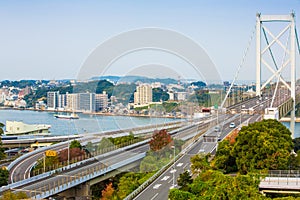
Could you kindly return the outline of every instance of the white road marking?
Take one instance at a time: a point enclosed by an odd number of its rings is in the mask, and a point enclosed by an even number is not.
[[[168,179],[169,179],[170,176],[165,176],[160,180],[164,181]]]
[[[184,163],[179,163],[178,162],[177,167],[181,167],[183,164]]]
[[[184,170],[188,164],[189,163],[186,163],[183,168]]]
[[[158,197],[158,193],[157,193],[149,200],[152,200],[156,198],[157,195]]]
[[[157,184],[153,186],[153,189],[158,189],[161,185],[162,184]]]

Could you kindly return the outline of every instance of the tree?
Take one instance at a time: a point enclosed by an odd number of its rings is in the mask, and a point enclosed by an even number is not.
[[[4,134],[3,133],[3,130],[4,124],[2,123],[0,123],[0,135]]]
[[[1,198],[0,196],[0,200],[13,200],[26,199],[28,198],[26,194],[27,193],[21,192],[14,193],[10,191],[6,191],[2,196]]]
[[[8,180],[9,174],[8,170],[4,169],[1,169],[0,167],[0,187],[8,184]]]
[[[142,174],[132,172],[128,172],[130,173],[127,173],[123,176],[120,179],[118,185],[118,189],[117,193],[119,198],[122,199],[123,199],[129,194],[134,191],[134,190],[140,186],[139,179],[141,178]]]
[[[103,137],[99,143],[97,148],[99,152],[99,150],[102,150],[113,147],[114,145],[108,138],[104,137]]]
[[[191,176],[188,171],[183,172],[185,173],[180,174],[179,178],[178,178],[177,182],[180,187],[180,189],[184,191],[188,191],[189,187],[188,189],[188,184],[191,184],[192,183],[192,179]]]
[[[165,129],[159,131],[155,131],[152,137],[152,138],[149,143],[150,144],[150,148],[152,151],[156,151],[160,150],[164,147],[171,143],[172,141],[172,137],[171,139],[170,133],[169,135]]]
[[[70,144],[69,148],[72,149],[73,148],[77,148],[82,149],[82,146],[78,140],[73,140]]]
[[[214,158],[211,163],[212,167],[216,169],[220,169],[224,171],[225,173],[236,172],[237,170],[236,161],[235,157],[232,156],[233,144],[232,142],[231,144],[232,138],[233,137],[229,137],[229,138],[224,140],[218,144],[218,149]]]
[[[198,82],[193,82],[190,84],[201,88],[202,87],[206,87],[206,83],[205,83],[201,81],[196,81]]]
[[[191,169],[193,174],[197,174],[201,172],[206,170],[211,169],[210,164],[208,161],[208,159],[210,155],[208,154],[204,155],[206,154],[198,154],[192,157],[191,158]]]
[[[169,194],[169,199],[174,200],[183,199],[181,200],[190,199],[232,199],[236,200],[243,199],[250,199],[254,200],[265,199],[269,198],[265,197],[259,192],[258,187],[260,181],[259,176],[254,175],[250,174],[233,176],[225,175],[221,172],[216,170],[207,170],[200,173],[199,176],[194,179],[192,183],[188,185],[188,191],[180,189],[172,189]]]
[[[2,148],[2,142],[0,137],[0,160],[4,159],[6,156],[4,152],[4,148]],[[0,123],[0,135],[4,134],[3,133],[3,130],[4,124],[2,123]]]
[[[112,183],[109,183],[106,187],[102,192],[102,196],[101,200],[111,200],[115,199],[114,192],[115,194],[115,191],[112,185]]]
[[[60,150],[59,157],[59,161],[62,162],[67,161],[69,157],[70,160],[77,157],[77,158],[81,158],[80,157],[85,155],[85,151],[80,149],[81,148],[73,147],[75,148],[71,148],[68,150],[69,149],[65,149],[61,151]],[[68,154],[69,152],[69,156]]]
[[[169,94],[161,89],[162,88],[153,88],[152,90],[153,102],[167,101],[169,98]]]
[[[290,131],[283,125],[278,121],[269,119],[254,123],[242,128],[238,135],[234,144],[232,154],[236,159],[236,164],[239,171],[243,174],[245,174],[250,171],[264,169],[276,170],[289,169],[290,153],[293,148],[293,145]]]

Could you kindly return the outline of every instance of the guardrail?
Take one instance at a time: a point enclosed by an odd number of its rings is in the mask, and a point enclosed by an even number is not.
[[[74,163],[70,165],[53,170],[36,176],[31,177],[27,179],[22,180],[14,183],[12,183],[6,186],[3,186],[0,190],[1,193],[9,189],[11,189],[25,185],[39,180],[43,179],[52,175],[59,172],[63,172],[64,170],[68,170],[75,167],[79,166],[91,161],[100,159],[101,158],[106,157],[119,152],[126,151],[126,150],[134,148],[138,146],[143,145],[149,142],[150,139],[148,139],[131,145],[129,146],[123,147],[110,152],[105,153],[91,158]]]
[[[174,160],[171,160],[168,164],[163,167],[156,173],[141,185],[135,190],[127,196],[124,200],[131,200],[133,199],[142,191],[154,181],[164,172],[173,165],[174,161]],[[190,149],[194,146],[199,139],[201,140],[203,136],[202,134],[200,137],[196,139],[187,146],[176,156],[175,155],[175,162],[181,157]]]
[[[9,189],[11,189],[25,185],[43,179],[52,175],[78,166],[82,164],[84,164],[90,161],[102,158],[106,156],[130,149],[140,145],[142,145],[149,142],[149,139],[148,139],[138,143],[128,146],[117,149],[114,151],[103,154],[81,161],[72,164],[58,169],[47,172],[27,179],[10,184],[4,187],[0,188],[0,192],[3,192]],[[19,162],[19,160],[22,160],[38,153],[40,153],[46,150],[51,149],[63,144],[64,143],[68,143],[68,141],[64,141],[66,142],[59,143],[48,147],[44,147],[24,155],[10,164],[9,169],[11,169],[15,164]],[[171,126],[173,125],[168,125]]]
[[[81,184],[97,177],[105,174],[112,171],[136,161],[140,160],[146,156],[146,153],[141,153],[132,157],[122,161],[114,164],[108,167],[100,169],[99,171],[89,171],[88,168],[85,172],[81,172],[75,176],[72,176],[75,178],[70,177],[65,182],[57,180],[57,183],[53,183],[54,187],[50,189],[51,188],[44,188],[47,190],[43,191],[39,191],[37,190],[30,194],[30,199],[43,199],[56,194],[73,187],[77,185]],[[40,193],[41,194],[36,194],[36,193]]]

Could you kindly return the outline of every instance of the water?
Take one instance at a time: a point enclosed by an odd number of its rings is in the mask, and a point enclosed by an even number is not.
[[[295,123],[295,127],[294,138],[296,138],[300,137],[300,123],[298,122],[299,123]],[[290,127],[290,122],[280,122],[288,128]]]
[[[101,131],[116,130],[130,128],[139,126],[152,125],[170,122],[179,119],[163,118],[157,118],[120,116],[105,116],[82,114],[78,114],[80,119],[67,120],[69,119],[59,119],[54,117],[55,112],[42,112],[38,111],[18,110],[0,110],[0,122],[4,124],[6,123],[6,120],[15,121],[21,121],[27,124],[47,124],[51,125],[50,131],[52,135],[71,135],[75,134],[88,133],[103,132]]]

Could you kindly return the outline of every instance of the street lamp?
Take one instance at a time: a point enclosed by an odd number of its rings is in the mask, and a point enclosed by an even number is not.
[[[172,188],[176,187],[175,186],[175,171],[176,173],[175,166],[175,145],[171,146],[171,149],[172,147],[174,151],[172,152],[174,152],[173,163],[173,181]]]
[[[241,127],[242,119],[242,108],[246,107],[244,106],[246,105],[241,105],[240,114],[240,125]]]

